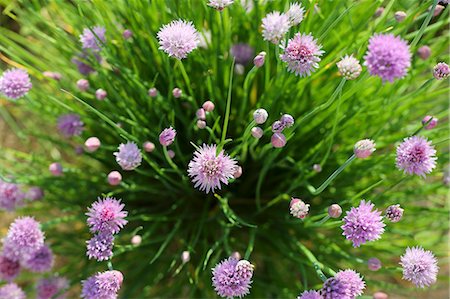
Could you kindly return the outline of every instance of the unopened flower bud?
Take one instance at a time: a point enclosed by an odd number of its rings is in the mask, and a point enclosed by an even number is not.
[[[203,120],[197,120],[197,126],[199,129],[203,129],[206,128],[207,123]]]
[[[438,16],[445,8],[444,6],[438,4],[435,8],[433,14],[434,17]],[[431,8],[433,6],[430,6],[430,10]]]
[[[242,174],[242,168],[241,166],[237,166],[235,171],[233,175],[233,176],[235,179],[239,178]]]
[[[144,151],[149,152],[149,153],[154,151],[155,147],[155,144],[149,141],[145,141],[147,142],[144,142],[143,147]]]
[[[62,76],[61,74],[57,72],[45,71],[44,70],[43,74],[45,77],[53,79],[58,81],[61,80]]]
[[[255,120],[256,124],[261,124],[265,123],[268,117],[268,114],[266,110],[262,108],[258,108],[253,114],[254,122]]]
[[[123,35],[124,39],[128,40],[129,39],[132,37],[133,33],[131,30],[127,29],[123,31]]]
[[[314,164],[313,166],[313,170],[318,173],[322,171],[322,168],[320,164]]]
[[[201,108],[197,110],[196,113],[196,117],[200,120],[205,120],[206,118],[206,113],[204,109],[202,108]]]
[[[170,159],[173,159],[175,156],[175,152],[172,150],[168,150],[167,152]]]
[[[266,52],[263,51],[261,52],[257,55],[255,57],[253,61],[255,66],[259,68],[263,66],[265,62],[265,60]]]
[[[383,8],[385,7],[380,7],[375,11],[374,16],[375,18],[380,17],[383,13],[385,9]]]
[[[448,78],[450,73],[450,67],[445,63],[443,62],[439,62],[434,68],[433,74],[436,79],[438,80],[442,80]]]
[[[108,175],[107,180],[108,178],[108,183],[112,186],[114,186],[119,185],[122,181],[122,175],[117,171],[111,171]]]
[[[284,114],[281,118],[280,120],[283,125],[288,128],[292,126],[294,124],[294,120],[293,116],[292,116],[288,114]]]
[[[388,295],[386,293],[380,292],[376,292],[375,294],[374,292],[373,299],[388,299]]]
[[[62,176],[63,174],[63,169],[61,164],[56,162],[55,162],[51,164],[50,163],[49,170],[53,176]]]
[[[231,257],[237,260],[240,260],[241,258],[241,254],[239,252],[235,251],[231,254]]]
[[[309,210],[309,204],[305,204],[301,199],[295,198],[291,198],[290,205],[290,213],[295,217],[300,219],[304,219],[308,214]]]
[[[264,132],[260,127],[254,127],[251,129],[251,133],[253,137],[259,139],[263,136]]]
[[[272,125],[272,132],[277,133],[279,133],[283,131],[284,130],[286,126],[285,125],[282,121],[275,121]]]
[[[212,112],[214,110],[215,106],[213,102],[211,101],[207,101],[203,103],[202,107],[205,111],[210,112]]]
[[[385,214],[386,218],[392,222],[395,223],[400,221],[403,215],[404,209],[401,208],[399,204],[395,204],[397,205],[392,205],[387,208]]]
[[[85,142],[85,147],[87,152],[95,152],[101,145],[101,144],[100,140],[96,137],[89,137]]]
[[[377,258],[370,258],[368,261],[368,269],[372,271],[378,271],[382,266],[381,261]]]
[[[180,98],[182,94],[182,90],[179,88],[174,88],[172,92],[173,96],[176,98]]]
[[[355,154],[357,158],[363,159],[369,157],[376,149],[375,147],[376,145],[373,140],[369,139],[365,139],[358,141],[354,146],[354,154]]]
[[[401,22],[406,18],[407,14],[403,11],[397,11],[396,13],[395,11],[394,18],[395,18],[397,22]]]
[[[418,56],[423,60],[425,60],[429,58],[431,54],[431,50],[430,47],[429,47],[425,45],[425,46],[420,47],[417,52]]]
[[[274,133],[271,138],[271,143],[273,147],[277,148],[281,148],[285,146],[286,144],[286,137],[281,133]]]
[[[85,79],[81,79],[76,82],[78,83],[76,83],[79,90],[85,92],[83,91],[87,91],[89,87],[89,82]]]
[[[155,88],[151,88],[148,90],[148,94],[149,96],[154,98],[155,97],[158,95],[158,90]]]
[[[142,237],[139,235],[134,235],[131,240],[131,244],[135,246],[139,246],[140,245],[142,241]]]
[[[245,69],[244,65],[240,64],[236,64],[234,70],[237,75],[243,75],[245,71]]]
[[[342,208],[337,204],[333,204],[329,206],[328,211],[328,215],[332,218],[339,218],[341,216],[342,212]]]
[[[426,130],[430,130],[437,126],[437,122],[438,124],[438,119],[432,116],[428,115],[423,118],[422,123],[424,125],[428,123],[425,127]],[[431,118],[431,122],[430,120]]]
[[[190,252],[188,251],[183,251],[181,255],[181,259],[183,264],[184,264],[190,261]]]
[[[103,100],[107,97],[107,93],[106,91],[102,89],[98,89],[95,93],[96,98],[99,100]]]

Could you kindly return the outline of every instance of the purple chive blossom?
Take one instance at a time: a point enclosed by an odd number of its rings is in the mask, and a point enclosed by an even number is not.
[[[18,184],[5,182],[0,179],[0,209],[5,209],[3,210],[11,211],[18,207],[22,205],[26,194],[22,192],[20,187]]]
[[[26,295],[20,287],[14,283],[10,283],[0,287],[0,298],[5,299],[26,299]]]
[[[99,51],[102,44],[106,42],[106,37],[105,35],[106,31],[104,27],[96,26],[91,29],[90,28],[86,28],[83,30],[83,34],[80,35],[80,41],[82,44],[83,49],[91,49],[95,51]]]
[[[337,273],[336,272],[335,278],[344,284],[347,290],[346,293],[349,298],[354,298],[359,296],[363,294],[363,290],[365,289],[365,283],[361,277],[360,274],[353,270],[347,269],[349,270],[342,270]]]
[[[441,62],[434,67],[433,73],[434,77],[438,80],[442,80],[448,78],[450,73],[450,68],[447,63]]]
[[[117,163],[120,165],[123,170],[128,170],[128,171],[132,170],[136,168],[141,165],[142,159],[142,155],[138,147],[135,143],[131,142],[127,142],[126,144],[120,144],[118,148],[118,152],[113,153],[116,158]]]
[[[128,212],[123,210],[124,206],[125,206],[121,201],[114,198],[107,197],[103,199],[99,199],[95,202],[88,209],[88,213],[85,214],[88,216],[87,222],[90,227],[91,232],[101,232],[115,234],[119,232],[128,221],[124,219],[128,214]]]
[[[84,129],[84,124],[81,120],[79,115],[75,114],[67,114],[60,116],[58,119],[57,126],[60,133],[66,137],[69,137],[81,135],[81,134]]]
[[[297,33],[293,38],[289,40],[284,52],[282,55],[280,55],[282,61],[286,62],[287,64],[288,71],[294,73],[298,76],[303,77],[310,76],[313,71],[319,67],[320,58],[323,54],[325,52],[321,50],[322,46],[318,44],[316,39],[310,34],[306,35],[306,34]]]
[[[259,68],[263,66],[265,62],[265,60],[266,52],[263,51],[254,57],[253,62],[255,66],[255,67]]]
[[[296,298],[298,299],[323,299],[323,298],[320,293],[320,292],[313,290],[309,290],[311,291],[306,291],[301,294]]]
[[[123,281],[123,277],[122,273],[116,270],[112,270],[110,271],[106,271],[102,273],[98,273],[90,277],[86,280],[82,281],[82,291],[81,298],[88,299],[116,299],[118,291],[119,291]]]
[[[398,78],[402,78],[407,74],[407,70],[411,64],[411,54],[407,42],[402,39],[391,34],[376,34],[370,38],[369,43],[368,50],[365,56],[365,64],[368,68],[369,72],[372,76],[379,76],[384,82],[387,81],[392,82]]]
[[[113,254],[114,238],[112,234],[108,232],[104,233],[100,233],[96,235],[86,242],[87,246],[87,256],[91,259],[95,259],[98,261],[109,260]]]
[[[254,54],[254,50],[250,45],[243,43],[240,43],[233,45],[230,51],[231,55],[235,58],[235,61],[237,64],[246,65],[251,61],[252,61]]]
[[[268,14],[262,19],[262,33],[264,40],[272,42],[274,44],[278,44],[284,37],[290,28],[290,21],[288,15],[276,11]]]
[[[162,50],[170,56],[168,57],[174,57],[181,60],[181,59],[186,58],[188,54],[198,47],[199,41],[199,34],[193,25],[192,22],[188,22],[180,19],[181,20],[175,20],[168,24],[162,26],[160,30],[157,35],[160,45],[159,49]]]
[[[379,239],[384,231],[384,227],[385,225],[382,220],[381,212],[377,210],[373,210],[374,206],[370,201],[366,202],[363,199],[360,203],[359,207],[352,207],[351,210],[346,212],[346,215],[343,220],[344,224],[340,227],[343,229],[343,234],[348,240],[352,241],[354,247],[358,247],[367,242]]]
[[[367,263],[368,265],[368,269],[372,271],[379,271],[377,270],[381,269],[382,265],[381,261],[377,258],[370,258]]]
[[[431,143],[431,141],[427,141],[424,137],[418,136],[414,136],[403,139],[405,140],[401,144],[397,146],[396,155],[396,165],[398,169],[402,170],[406,173],[410,175],[415,174],[419,176],[424,177],[431,172],[436,166],[436,156],[435,158],[436,151],[434,147]]]
[[[65,299],[67,295],[63,292],[69,288],[69,283],[67,279],[62,277],[55,276],[53,277],[40,279],[37,283],[36,289],[37,293],[37,299]],[[59,297],[55,295],[60,294]]]
[[[385,212],[386,218],[392,222],[394,222],[395,223],[400,221],[403,215],[404,209],[401,208],[399,204],[395,204],[397,205],[392,205],[387,208]]]
[[[89,74],[94,72],[95,70],[88,64],[87,63],[88,54],[83,52],[83,53],[78,54],[75,58],[74,56],[71,61],[76,65],[80,74],[85,75],[89,75]],[[97,55],[95,55],[95,56],[98,62],[99,61],[101,60],[101,57]]]
[[[0,92],[6,96],[11,99],[17,99],[22,97],[27,94],[30,89],[32,88],[32,84],[30,80],[29,76],[26,70],[15,68],[16,69],[11,69],[4,72],[0,79]]]
[[[324,283],[322,288],[320,292],[323,299],[354,299],[352,298],[347,296],[347,289],[343,283],[337,279],[333,277],[328,279],[324,282]]]
[[[340,73],[345,79],[349,80],[353,80],[357,78],[360,74],[362,70],[362,68],[358,60],[351,55],[349,56],[347,55],[341,59],[337,64],[338,69]]]
[[[217,10],[221,11],[228,6],[231,6],[229,5],[233,4],[234,0],[209,0],[208,5],[209,6]]]
[[[289,114],[284,114],[280,119],[281,123],[283,124],[285,128],[289,128],[293,126],[295,121],[293,117]]]
[[[285,128],[285,127],[284,123],[278,120],[273,123],[271,127],[272,127],[272,132],[277,133],[281,133]]]
[[[224,260],[215,266],[212,270],[212,283],[218,295],[225,298],[234,297],[242,297],[250,293],[251,279],[253,275],[253,266],[247,261],[242,260],[240,261],[231,257]]]
[[[304,219],[308,214],[309,210],[309,204],[305,204],[301,199],[296,198],[292,198],[290,204],[290,213],[295,217],[300,219]]]
[[[364,159],[370,156],[376,149],[376,145],[374,141],[370,139],[364,139],[355,143],[354,148],[354,153],[357,158]]]
[[[422,121],[422,125],[424,125],[426,130],[430,130],[437,126],[438,122],[438,118],[428,115],[424,117]]]
[[[37,250],[39,250],[44,244],[44,233],[41,231],[39,222],[38,222],[31,217],[18,217],[10,226],[8,232],[3,242],[4,244],[4,252],[7,257],[16,260],[21,257],[29,256],[30,255]]]
[[[18,261],[15,261],[8,258],[2,255],[0,255],[0,281],[3,280],[10,282],[14,280],[14,279],[20,272],[20,265]]]
[[[300,3],[294,2],[295,3],[291,3],[289,9],[286,14],[288,15],[290,24],[291,26],[295,26],[301,23],[304,17],[305,10],[304,9]]]
[[[400,264],[403,269],[403,279],[410,281],[417,287],[424,288],[436,283],[437,275],[439,268],[437,264],[437,261],[434,255],[431,251],[426,251],[421,247],[415,247],[411,248],[407,248],[405,254],[401,256],[401,260]]]
[[[162,146],[168,146],[172,144],[173,143],[176,136],[176,130],[175,130],[171,127],[165,129],[160,133],[159,137],[159,141]]]
[[[41,273],[45,272],[50,271],[53,265],[54,258],[53,257],[53,253],[50,248],[46,245],[44,245],[38,250],[34,252],[29,256],[27,257],[23,263],[23,267],[33,272],[37,272]]]
[[[188,166],[188,175],[190,176],[195,188],[197,188],[201,191],[207,191],[205,193],[214,192],[216,188],[220,190],[221,188],[221,183],[227,185],[229,179],[232,179],[237,167],[237,162],[226,154],[222,150],[217,154],[217,145],[209,145],[203,144],[203,147],[198,148]]]

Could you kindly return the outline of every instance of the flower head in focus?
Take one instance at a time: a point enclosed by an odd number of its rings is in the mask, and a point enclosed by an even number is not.
[[[186,58],[188,54],[198,47],[200,41],[199,34],[193,25],[192,22],[188,22],[183,20],[175,20],[170,23],[162,26],[160,30],[157,35],[160,45],[159,49],[162,50],[170,56],[168,57],[174,57],[181,60],[181,59]]]

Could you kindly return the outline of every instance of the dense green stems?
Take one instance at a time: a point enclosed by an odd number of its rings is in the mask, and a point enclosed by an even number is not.
[[[297,245],[300,250],[307,258],[312,264],[319,278],[324,282],[328,279],[327,278],[322,271],[322,269],[320,269],[324,266],[321,264],[310,250],[300,242],[297,242]]]
[[[320,187],[316,189],[311,185],[307,185],[307,188],[310,193],[314,195],[317,195],[324,191],[333,180],[350,164],[356,157],[354,153],[350,158],[348,158],[346,162],[342,165],[325,180]]]
[[[184,80],[189,92],[189,96],[191,96],[197,106],[199,105],[192,89],[191,84],[189,77],[181,60],[178,60],[177,62]]]
[[[233,59],[230,70],[230,73],[227,99],[226,106],[226,108],[224,120],[222,132],[221,143],[219,146],[219,151],[222,149],[225,143],[227,130],[228,128],[229,120],[231,109],[232,88],[233,82],[234,67],[235,63],[235,59]]]
[[[439,1],[440,0],[434,0],[433,3],[432,7],[430,9],[426,18],[422,24],[418,32],[413,40],[410,45],[411,48],[414,48],[417,43],[418,43],[430,21],[434,13],[434,11]]]

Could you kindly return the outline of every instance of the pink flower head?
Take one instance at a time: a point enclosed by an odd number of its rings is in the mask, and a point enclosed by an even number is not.
[[[365,283],[359,274],[353,270],[342,270],[338,272],[333,278],[329,278],[323,285],[321,292],[323,299],[353,299],[363,294],[363,291],[365,287]]]
[[[18,184],[6,182],[0,179],[0,209],[5,209],[3,210],[11,211],[18,207],[22,205],[25,198],[25,193],[23,192]]]
[[[118,201],[114,198],[107,197],[103,199],[100,198],[95,202],[91,206],[86,214],[88,217],[87,222],[90,227],[91,232],[107,232],[113,234],[118,233],[123,226],[128,222],[125,218],[128,214],[128,212],[123,210],[124,206],[120,199]]]
[[[376,149],[376,145],[374,141],[370,139],[365,139],[358,141],[354,146],[354,153],[357,158],[364,159],[370,156]]]
[[[285,146],[286,144],[286,138],[284,134],[280,133],[274,133],[271,138],[271,143],[273,147],[277,148],[281,148]]]
[[[399,204],[395,204],[397,205],[392,205],[387,208],[385,212],[386,218],[392,222],[395,223],[400,221],[403,215],[404,209],[401,208]]]
[[[172,144],[173,143],[176,136],[176,130],[175,130],[171,127],[165,129],[160,133],[159,138],[159,140],[160,144],[164,146],[168,146]]]
[[[209,145],[203,144],[203,146],[197,149],[192,160],[189,162],[188,169],[188,175],[190,176],[195,188],[199,188],[199,190],[209,193],[210,191],[214,192],[216,188],[221,189],[221,183],[227,185],[229,179],[232,179],[237,167],[237,162],[226,154],[221,149],[220,153],[217,153],[217,145]]]
[[[289,9],[286,14],[288,15],[290,24],[291,26],[295,26],[301,23],[304,17],[305,10],[304,9],[300,3],[294,2],[295,3],[291,3]]]
[[[25,259],[23,263],[23,267],[33,272],[43,273],[44,272],[50,271],[53,265],[54,258],[51,249],[47,245],[43,245],[41,248],[34,252]]]
[[[288,15],[276,11],[268,14],[262,19],[262,33],[264,40],[272,42],[274,44],[278,44],[284,37],[289,30],[291,25],[290,26],[290,21]]]
[[[150,88],[148,91],[148,95],[153,98],[157,96],[158,95],[158,91],[157,89],[153,87],[154,88]]]
[[[69,288],[69,283],[67,279],[62,277],[54,276],[53,277],[40,279],[37,283],[36,289],[37,291],[37,299],[65,299],[67,295],[63,292]],[[60,294],[59,297],[55,295]]]
[[[343,220],[344,224],[340,227],[343,229],[343,234],[347,239],[352,241],[354,247],[358,247],[363,244],[369,241],[373,241],[379,239],[384,231],[385,225],[382,220],[381,212],[377,210],[373,210],[374,206],[370,201],[366,202],[363,199],[360,203],[359,207],[352,207],[351,210],[346,212],[346,215]]]
[[[433,76],[438,80],[442,80],[448,78],[450,73],[450,68],[447,63],[441,62],[434,67]]]
[[[3,242],[4,246],[4,253],[6,257],[13,260],[17,260],[32,255],[36,251],[40,249],[44,244],[44,233],[41,231],[39,222],[37,222],[34,218],[30,217],[18,217],[14,221],[10,226],[7,234]]]
[[[297,33],[293,38],[289,40],[284,52],[281,56],[281,60],[287,63],[287,67],[289,72],[295,73],[295,75],[302,77],[310,76],[313,71],[319,67],[320,58],[323,54],[325,52],[321,50],[322,46],[318,44],[316,39],[310,34],[306,35],[306,34]]]
[[[202,108],[207,112],[212,112],[215,108],[215,106],[213,102],[208,100],[203,103]]]
[[[142,155],[138,147],[135,143],[131,142],[127,142],[126,144],[120,144],[118,148],[118,152],[113,153],[116,158],[117,163],[121,166],[122,169],[128,171],[132,170],[136,168],[141,165],[142,159]]]
[[[234,0],[209,0],[208,5],[209,6],[217,10],[221,11],[228,6],[231,6],[229,5],[233,4]]]
[[[12,260],[2,255],[0,255],[0,280],[4,280],[9,282],[13,281],[15,277],[17,277],[20,272],[20,265],[18,261]]]
[[[181,59],[186,58],[188,54],[198,47],[199,41],[199,34],[193,25],[192,22],[188,22],[180,19],[181,20],[175,20],[168,24],[162,26],[160,30],[157,35],[160,45],[159,49],[167,53],[170,57],[174,57],[181,60]]]
[[[371,75],[380,77],[384,81],[392,82],[398,78],[402,78],[407,74],[407,70],[411,64],[411,55],[409,47],[406,41],[392,34],[376,34],[370,38],[369,43],[368,50],[365,56],[365,63]]]
[[[98,261],[108,260],[113,256],[114,236],[109,232],[100,232],[90,239],[91,240],[86,241],[87,247],[87,251],[86,255],[91,259],[95,259]]]
[[[401,258],[400,264],[403,269],[403,279],[410,281],[417,287],[424,288],[436,283],[437,275],[439,268],[437,264],[437,261],[434,255],[431,251],[425,250],[421,247],[413,247],[411,248],[407,247],[405,254]]]
[[[341,59],[337,64],[338,69],[341,75],[348,80],[353,80],[357,78],[360,74],[362,70],[362,68],[358,60],[351,55],[349,56],[347,55]]]
[[[99,100],[104,100],[107,96],[107,92],[105,90],[101,89],[97,89],[95,93],[96,98]]]
[[[295,217],[300,219],[304,219],[308,214],[309,210],[309,204],[305,204],[301,199],[296,198],[292,198],[290,204],[290,213]]]
[[[95,25],[92,29],[88,28],[83,29],[83,34],[80,35],[80,41],[82,44],[83,49],[90,49],[95,51],[99,51],[102,44],[106,42],[106,37],[105,35],[106,31],[104,27],[96,26]]]
[[[101,141],[96,137],[90,137],[85,141],[85,145],[86,151],[91,152],[91,153],[96,151],[101,145]]]
[[[311,290],[310,291],[306,291],[301,294],[296,298],[298,299],[323,299],[319,291]]]
[[[66,115],[61,115],[58,119],[57,125],[59,132],[65,136],[65,137],[69,137],[81,135],[81,134],[84,129],[84,124],[81,120],[79,115],[75,114],[64,114]]]
[[[13,99],[17,99],[22,97],[27,94],[32,87],[32,83],[31,82],[28,74],[26,70],[15,68],[16,69],[11,69],[4,72],[0,79],[0,92],[9,98]]]
[[[111,270],[100,273],[100,272],[92,276],[86,280],[82,281],[82,291],[81,298],[88,299],[113,299],[117,298],[117,294],[121,286],[123,281],[123,277],[122,273],[116,270]]]
[[[397,146],[396,155],[396,165],[398,169],[402,170],[406,173],[410,175],[415,174],[419,176],[424,177],[431,172],[436,166],[436,151],[434,147],[431,143],[431,141],[427,141],[424,137],[418,136],[414,136],[406,138],[401,144]]]
[[[24,292],[17,284],[13,283],[9,283],[0,287],[0,298],[5,299],[26,299],[26,296]]]
[[[422,121],[422,125],[426,125],[425,128],[426,130],[430,130],[436,127],[438,123],[438,118],[437,118],[433,116],[428,115],[424,117]]]
[[[242,297],[246,295],[250,292],[251,284],[252,283],[251,279],[253,275],[253,266],[247,261],[243,260],[239,261],[231,257],[224,260],[215,266],[212,270],[212,283],[218,295],[225,298],[234,297]]]

